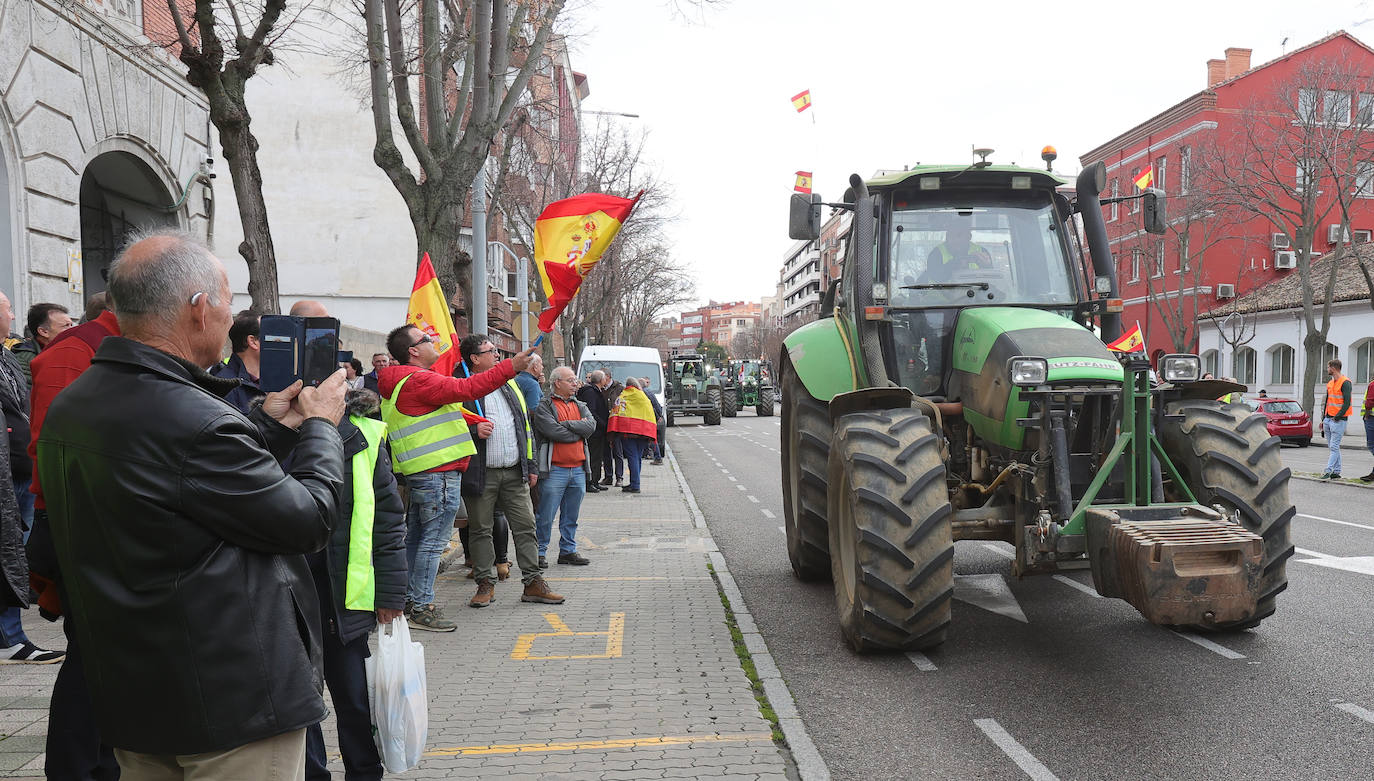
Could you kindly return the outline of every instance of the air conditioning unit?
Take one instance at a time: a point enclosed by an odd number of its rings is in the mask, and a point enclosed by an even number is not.
[[[1328,243],[1333,244],[1344,243],[1351,243],[1351,236],[1348,228],[1343,233],[1340,224],[1332,224],[1328,226]]]
[[[1276,251],[1274,257],[1274,265],[1275,269],[1292,269],[1296,268],[1296,253],[1293,251]]]
[[[1289,238],[1286,233],[1273,233],[1271,236],[1271,249],[1282,250],[1289,249],[1291,245]]]
[[[1374,233],[1367,229],[1358,229],[1352,231],[1353,239],[1353,243],[1359,244],[1362,243],[1370,243],[1374,238]]]
[[[1216,286],[1216,297],[1219,299],[1230,299],[1235,297],[1235,285],[1223,283]]]

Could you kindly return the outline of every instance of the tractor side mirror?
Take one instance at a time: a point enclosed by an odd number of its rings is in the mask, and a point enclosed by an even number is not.
[[[797,240],[814,240],[818,238],[821,224],[821,197],[817,194],[808,194],[794,193],[790,198],[789,221],[789,238]]]
[[[1162,191],[1152,188],[1143,193],[1143,229],[1148,233],[1156,235],[1164,234],[1167,229],[1165,207],[1165,197]]]

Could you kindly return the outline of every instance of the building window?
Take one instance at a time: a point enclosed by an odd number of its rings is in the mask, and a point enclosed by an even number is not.
[[[1298,192],[1303,192],[1306,188],[1313,180],[1315,173],[1315,168],[1314,161],[1309,159],[1297,159],[1295,166],[1296,170],[1295,179],[1295,187]]]
[[[1179,235],[1179,267],[1176,273],[1181,275],[1189,270],[1190,247],[1189,236],[1186,232]]]
[[[1374,196],[1374,162],[1362,162],[1358,164],[1354,185],[1354,195],[1357,197],[1369,198]]]
[[[1253,385],[1256,381],[1256,351],[1248,347],[1240,347],[1233,356],[1233,375],[1240,384]]]
[[[1153,278],[1160,278],[1164,276],[1165,260],[1165,243],[1163,239],[1155,241]]]
[[[1356,118],[1356,123],[1362,127],[1367,127],[1374,123],[1374,94],[1363,93],[1358,96],[1358,106]]]
[[[1305,88],[1298,91],[1298,113],[1299,121],[1307,123],[1313,123],[1316,117],[1317,103],[1317,91],[1309,88]]]
[[[1184,147],[1180,149],[1179,164],[1179,195],[1187,195],[1189,191],[1191,172],[1191,147]]]
[[[1270,361],[1270,383],[1286,385],[1293,383],[1293,374],[1295,355],[1295,351],[1293,347],[1285,344],[1276,346],[1269,351]]]
[[[1353,383],[1366,383],[1374,381],[1374,359],[1374,339],[1367,339],[1353,347],[1355,357],[1354,373],[1351,378]]]
[[[1134,183],[1139,177],[1143,169],[1138,167],[1132,169],[1131,178],[1131,192],[1135,194],[1135,187]],[[1134,199],[1129,201],[1130,205],[1129,212],[1132,214],[1139,213],[1141,206],[1141,199]]]
[[[1153,175],[1152,187],[1163,192],[1167,192],[1166,180],[1167,166],[1167,160],[1165,156],[1159,156],[1155,161]]]
[[[1331,360],[1339,359],[1339,354],[1338,349],[1335,345],[1328,342],[1324,345],[1322,353],[1322,371],[1325,372],[1326,363]]]
[[[1205,375],[1215,376],[1217,372],[1218,350],[1208,350],[1201,355],[1202,361],[1202,367]]]
[[[1139,282],[1141,278],[1140,273],[1143,254],[1143,251],[1138,248],[1131,249],[1131,282]]]
[[[1116,221],[1119,217],[1119,203],[1114,201],[1110,204],[1109,211],[1110,216],[1108,221]],[[1120,180],[1114,179],[1111,184],[1111,191],[1110,195],[1114,199],[1120,196]]]
[[[1327,124],[1342,125],[1349,124],[1351,117],[1351,108],[1352,94],[1349,92],[1332,90],[1325,93],[1324,118]]]

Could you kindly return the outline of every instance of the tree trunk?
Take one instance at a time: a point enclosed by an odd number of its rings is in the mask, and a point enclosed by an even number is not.
[[[1323,353],[1326,341],[1326,335],[1324,331],[1309,330],[1303,340],[1305,360],[1301,401],[1303,408],[1316,418],[1314,406],[1315,402],[1315,389],[1325,368]]]
[[[259,313],[276,314],[280,312],[275,251],[270,231],[261,174],[256,155],[259,146],[249,127],[251,120],[242,102],[230,97],[235,106],[234,116],[210,116],[219,132],[226,163],[230,172],[244,238],[237,249],[247,264],[249,277],[248,288],[252,308]]]

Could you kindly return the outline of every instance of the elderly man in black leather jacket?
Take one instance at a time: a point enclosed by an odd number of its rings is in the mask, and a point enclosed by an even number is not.
[[[343,371],[316,387],[269,394],[262,407],[246,417],[221,398],[236,384],[210,376],[203,368],[215,364],[232,318],[230,287],[223,267],[193,235],[159,232],[132,244],[112,265],[108,289],[123,335],[104,340],[87,371],[58,396],[50,409],[38,444],[38,460],[54,542],[64,579],[64,605],[74,614],[96,718],[104,741],[114,747],[125,778],[165,777],[197,772],[212,777],[296,779],[304,772],[305,728],[321,720],[326,712],[321,695],[319,606],[304,555],[324,546],[336,521],[344,478],[343,449],[337,425],[344,412]]]

